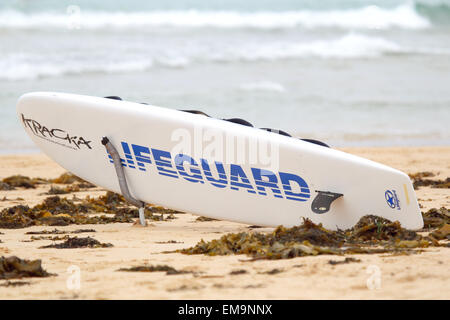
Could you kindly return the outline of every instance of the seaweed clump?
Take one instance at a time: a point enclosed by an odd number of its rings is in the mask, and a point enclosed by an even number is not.
[[[431,235],[430,236],[437,240],[441,240],[445,239],[450,240],[450,224],[445,224],[445,225],[431,233]]]
[[[432,236],[422,236],[414,231],[403,229],[398,221],[392,222],[386,219],[371,215],[362,217],[353,228],[346,230],[331,231],[323,228],[321,224],[316,224],[305,218],[302,225],[289,228],[280,226],[270,233],[246,232],[226,234],[219,239],[206,242],[203,239],[193,247],[176,251],[186,254],[204,254],[212,256],[219,255],[244,254],[251,256],[252,260],[263,259],[284,259],[310,255],[329,254],[339,255],[348,254],[367,254],[382,253],[405,254],[414,253],[416,248],[425,248],[431,246],[445,246]]]
[[[414,174],[409,174],[409,176],[412,180],[414,189],[418,189],[420,187],[426,186],[430,186],[433,188],[446,188],[446,189],[450,188],[450,177],[448,177],[444,180],[423,179],[429,177],[433,177],[436,175],[431,172],[419,172]]]
[[[103,215],[101,216],[89,216],[88,213],[97,213],[97,211],[84,201],[78,205],[71,200],[54,196],[47,198],[41,203],[31,208],[29,206],[19,205],[7,208],[0,211],[0,228],[4,228],[13,229],[39,225],[60,226],[65,226],[71,224],[100,224],[116,222],[133,222],[130,216],[124,215],[120,212],[116,210],[115,214],[111,217]]]
[[[5,191],[9,191],[14,189],[15,188],[10,185],[2,181],[0,181],[0,190]],[[7,200],[5,196],[2,201],[6,201]]]
[[[4,228],[13,229],[39,225],[58,226],[66,226],[72,224],[102,224],[119,222],[122,223],[129,223],[134,222],[134,219],[139,217],[139,213],[137,209],[128,204],[122,196],[108,191],[105,195],[97,198],[91,198],[88,196],[84,199],[79,199],[71,200],[66,198],[62,198],[56,195],[45,198],[42,203],[30,208],[28,205],[18,205],[0,210],[0,228]],[[145,218],[156,221],[164,221],[175,219],[174,214],[176,211],[159,207],[150,206],[145,208]],[[155,215],[157,211],[161,215]],[[165,216],[164,213],[171,213]],[[104,214],[113,214],[108,216]]]
[[[390,220],[380,217],[372,215],[368,215],[361,218],[357,224],[347,233],[347,242],[372,242],[375,244],[381,240],[399,239],[400,240],[417,240],[422,237],[414,231],[402,228],[398,221],[392,222]]]
[[[69,193],[82,191],[79,185],[77,184],[73,184],[75,185],[69,185],[62,188],[56,186],[52,186],[46,194],[51,195],[67,194]]]
[[[49,273],[43,269],[41,264],[41,260],[23,260],[15,256],[5,257],[1,256],[0,259],[0,279],[10,279],[28,277],[48,277],[54,275]]]
[[[79,188],[93,188],[96,186],[86,181],[71,173],[67,172],[63,173],[60,177],[53,179],[50,180],[51,182],[59,184],[71,184],[78,183]]]
[[[272,233],[267,234],[255,232],[246,232],[226,234],[219,239],[208,242],[202,240],[195,246],[191,248],[178,250],[180,252],[186,254],[204,254],[212,256],[218,255],[245,254],[252,256],[257,259],[283,259],[309,255],[328,254],[342,254],[340,247],[344,241],[344,235],[340,232],[335,232],[327,230],[320,225],[316,225],[306,218],[302,225],[291,228],[286,228],[282,226],[277,227]]]
[[[346,257],[344,260],[338,261],[334,260],[330,260],[327,262],[331,265],[333,265],[346,264],[356,262],[361,262],[361,260],[359,259],[354,258],[350,257]]]
[[[92,229],[78,229],[70,232],[59,230],[55,228],[55,229],[48,231],[50,230],[34,231],[27,232],[24,234],[31,235],[39,235],[58,234],[65,234],[69,233],[76,234],[81,233],[96,232],[96,230]]]
[[[155,265],[157,266],[149,265],[145,265],[141,266],[137,266],[129,268],[122,268],[116,271],[135,272],[166,272],[166,275],[171,275],[182,274],[191,273],[187,271],[180,271],[170,266],[166,265]]]
[[[28,285],[32,284],[30,283],[32,282],[20,281],[9,281],[9,280],[4,283],[0,284],[0,287],[18,287]]]
[[[50,231],[48,230],[38,231],[32,232],[28,232],[24,233],[31,236],[30,240],[23,240],[23,242],[30,242],[38,240],[52,240],[50,241],[67,240],[71,237],[67,234],[75,234],[86,233],[97,232],[93,229],[79,229],[72,231],[63,231],[56,229],[55,229]]]
[[[64,187],[52,186],[46,194],[52,195],[65,194],[82,191],[82,189],[87,189],[96,187],[95,185],[88,182],[71,173],[67,172],[58,177],[54,179],[48,180],[53,183],[66,185]]]
[[[0,185],[0,190],[13,190],[17,188],[21,188],[32,189],[36,188],[37,185],[42,184],[47,184],[48,182],[47,180],[40,178],[30,178],[25,176],[19,175],[14,175],[9,177],[8,177],[1,180]]]
[[[6,191],[13,190],[17,188],[34,189],[39,185],[44,184],[57,183],[55,184],[74,185],[72,186],[68,186],[63,189],[56,187],[52,187],[49,194],[61,194],[65,193],[78,191],[83,188],[92,188],[96,186],[72,174],[67,172],[63,174],[59,177],[54,179],[32,178],[26,176],[20,175],[15,175],[5,178],[0,181],[0,190]]]
[[[69,249],[76,248],[105,248],[112,247],[113,245],[109,243],[102,243],[95,239],[90,237],[83,238],[73,237],[68,237],[64,242],[40,247],[41,248],[53,248],[64,249],[71,248]]]
[[[91,209],[97,212],[113,212],[119,215],[126,216],[130,218],[139,218],[139,213],[138,209],[130,206],[123,196],[113,192],[107,191],[106,194],[97,198],[90,198],[88,195],[83,203],[87,205]],[[147,205],[144,212],[146,218],[155,221],[161,221],[175,219],[173,215],[175,213],[182,213],[175,210],[164,208],[159,206]],[[163,214],[167,214],[165,218]],[[157,213],[161,215],[154,215]]]
[[[426,230],[432,228],[437,228],[441,227],[446,224],[450,224],[450,210],[444,207],[439,208],[441,209],[432,208],[426,212],[422,212],[422,216],[424,221],[424,229]]]
[[[244,269],[240,269],[238,270],[234,270],[229,273],[231,275],[236,275],[247,274],[248,272],[248,271]]]
[[[216,219],[202,216],[198,216],[200,217],[197,217],[195,221],[200,222],[216,221],[219,221]]]

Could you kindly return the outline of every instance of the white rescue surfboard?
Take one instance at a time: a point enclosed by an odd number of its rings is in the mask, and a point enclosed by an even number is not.
[[[295,138],[202,115],[137,103],[111,99],[53,92],[37,92],[23,95],[18,101],[17,110],[20,121],[30,137],[43,152],[67,170],[88,181],[111,191],[121,193],[113,162],[101,141],[106,136],[119,152],[130,192],[135,199],[202,216],[264,226],[292,226],[301,224],[303,217],[330,229],[346,229],[352,227],[363,215],[374,214],[400,223],[405,228],[418,229],[423,227],[423,220],[411,181],[405,173],[369,160]]]

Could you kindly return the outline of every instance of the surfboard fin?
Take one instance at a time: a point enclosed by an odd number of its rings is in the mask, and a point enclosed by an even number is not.
[[[112,143],[111,143],[107,137],[103,137],[101,142],[105,147],[107,151],[112,157],[119,184],[121,192],[125,199],[132,204],[139,208],[139,217],[141,225],[146,226],[147,224],[145,218],[145,203],[132,197],[129,191],[124,171],[121,162],[120,157],[116,149]]]
[[[328,212],[332,203],[333,202],[337,199],[343,196],[343,194],[339,193],[335,193],[327,191],[317,191],[316,189],[317,194],[313,201],[311,205],[311,208],[314,213],[321,214]]]

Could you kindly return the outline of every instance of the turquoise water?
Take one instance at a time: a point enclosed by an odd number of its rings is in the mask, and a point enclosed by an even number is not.
[[[125,99],[175,108],[187,107],[200,109],[216,117],[243,117],[256,126],[280,128],[299,136],[321,139],[335,146],[450,145],[450,0],[419,1],[383,0],[376,1],[350,0],[337,1],[251,0],[244,1],[230,0],[129,1],[1,0],[0,6],[0,153],[36,151],[17,120],[14,103],[21,94],[31,91],[61,91],[99,96],[118,95]]]

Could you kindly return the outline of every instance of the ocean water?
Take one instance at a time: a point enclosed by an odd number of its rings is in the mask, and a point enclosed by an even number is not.
[[[320,0],[173,0],[169,1],[121,0],[0,0],[0,153],[28,152],[37,150],[25,133],[15,114],[15,104],[19,96],[29,91],[59,91],[99,96],[118,95],[124,99],[172,108],[196,108],[216,117],[242,117],[257,126],[282,129],[300,137],[320,139],[334,146],[377,146],[450,145],[450,0]]]

